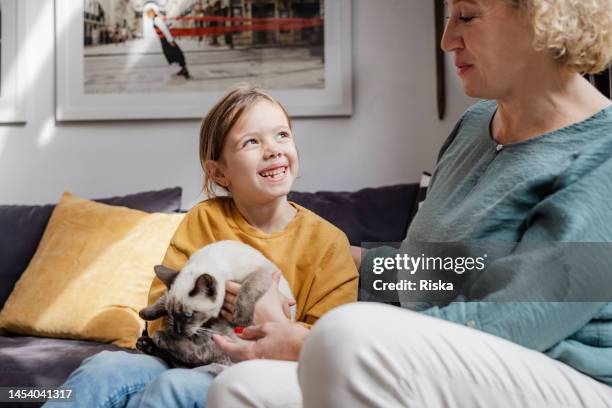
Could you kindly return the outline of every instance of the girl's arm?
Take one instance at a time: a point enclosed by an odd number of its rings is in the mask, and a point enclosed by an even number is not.
[[[341,230],[337,230],[330,240],[322,244],[323,251],[322,255],[313,265],[314,270],[311,278],[312,280],[304,306],[304,313],[301,321],[308,325],[313,325],[319,318],[332,309],[341,305],[357,301],[357,295],[359,280],[359,275],[355,265],[348,240]]]

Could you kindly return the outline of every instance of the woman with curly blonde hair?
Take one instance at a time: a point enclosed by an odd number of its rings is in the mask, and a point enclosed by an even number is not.
[[[612,243],[612,104],[580,74],[599,72],[612,60],[612,0],[446,0],[450,17],[440,46],[452,55],[466,94],[483,100],[466,111],[443,146],[425,199],[411,224],[403,246],[409,255],[418,242],[493,243],[506,243],[504,250],[482,273],[467,277],[465,298],[438,305],[410,302],[400,293],[403,309],[370,302],[341,306],[322,317],[308,334],[296,336],[281,324],[246,328],[239,343],[215,340],[237,360],[250,360],[225,370],[212,384],[208,398],[208,407],[243,406],[368,407],[612,407],[612,278],[608,277],[612,261],[612,249],[598,253],[596,268],[581,268],[581,262],[594,260],[578,250],[580,243]],[[390,248],[355,249],[361,275],[372,274],[374,261],[394,257]],[[567,255],[578,255],[578,263]]]

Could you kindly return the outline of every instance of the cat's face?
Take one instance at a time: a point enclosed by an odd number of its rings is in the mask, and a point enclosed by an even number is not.
[[[218,282],[214,277],[206,273],[204,273],[194,280],[193,279],[182,281],[179,279],[170,288],[166,300],[166,309],[168,313],[168,320],[167,324],[171,326],[176,334],[190,336],[197,334],[200,328],[212,319],[217,318],[221,309],[224,295],[224,290],[219,291]]]

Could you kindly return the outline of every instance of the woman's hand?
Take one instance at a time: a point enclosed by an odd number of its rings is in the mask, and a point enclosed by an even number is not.
[[[280,291],[279,286],[281,272],[275,272],[272,277],[272,284],[256,303],[254,312],[253,321],[254,324],[261,324],[267,322],[287,322],[291,317],[290,307],[296,304],[294,299],[285,297]],[[233,315],[235,308],[235,302],[241,287],[240,283],[229,281],[226,284],[226,293],[221,314],[228,321],[233,322]]]
[[[360,267],[363,255],[366,251],[365,248],[360,247],[356,246],[351,246],[350,249],[351,255],[356,266],[358,270]]]
[[[287,321],[283,322],[271,322],[245,328],[243,332],[239,335],[237,342],[226,336],[213,335],[212,339],[222,350],[228,354],[233,362],[255,359],[264,359],[297,361],[302,347],[309,333],[308,329],[296,323]]]

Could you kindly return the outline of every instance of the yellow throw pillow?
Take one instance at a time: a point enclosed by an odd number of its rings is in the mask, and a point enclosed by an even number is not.
[[[0,313],[0,328],[14,333],[39,336],[90,340],[133,348],[137,338],[144,327],[144,322],[138,317],[138,311],[147,305],[148,291],[154,276],[153,266],[161,262],[174,232],[183,218],[182,214],[151,214],[122,207],[112,206],[78,198],[69,193],[65,193],[54,210],[35,255],[17,283]]]

